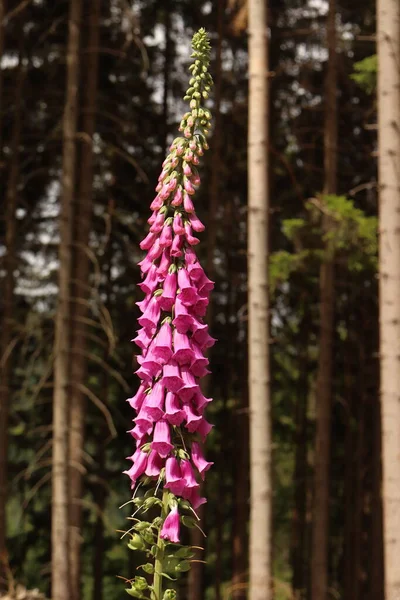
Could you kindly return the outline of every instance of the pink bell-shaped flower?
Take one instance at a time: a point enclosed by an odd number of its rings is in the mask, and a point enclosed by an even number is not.
[[[165,420],[161,420],[156,423],[154,430],[153,439],[151,443],[151,449],[156,451],[161,457],[166,458],[173,448],[173,445],[171,444],[170,429],[168,424]]]
[[[180,519],[178,509],[177,507],[173,507],[164,522],[160,533],[160,537],[173,543],[179,543],[180,539],[179,535],[180,531]]]

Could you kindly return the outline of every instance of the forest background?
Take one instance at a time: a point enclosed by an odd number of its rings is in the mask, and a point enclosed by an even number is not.
[[[239,0],[94,0],[90,2],[39,0],[2,0],[0,14],[0,261],[1,292],[0,547],[5,585],[18,581],[50,596],[51,529],[50,524],[55,317],[60,273],[66,266],[58,252],[60,233],[60,194],[65,182],[67,149],[72,145],[76,160],[73,169],[74,224],[71,244],[72,315],[69,354],[71,377],[69,401],[76,419],[70,448],[78,448],[84,431],[84,446],[71,463],[72,527],[77,559],[75,580],[83,582],[73,600],[114,600],[124,592],[116,575],[129,578],[135,570],[135,557],[115,530],[125,528],[129,508],[118,509],[129,497],[125,457],[132,454],[131,410],[125,400],[136,388],[130,341],[136,331],[140,250],[153,190],[166,149],[174,137],[183,112],[191,34],[203,25],[210,32],[215,90],[210,102],[215,124],[197,198],[197,213],[208,226],[199,249],[208,274],[216,283],[208,318],[218,344],[212,349],[209,388],[215,400],[208,412],[214,425],[207,456],[216,463],[206,480],[207,505],[204,516],[206,565],[193,568],[189,580],[191,600],[245,599],[248,577],[249,453],[247,351],[247,172],[248,70],[247,4]],[[310,598],[312,586],[312,531],[315,520],[316,396],[321,322],[321,278],[329,255],[336,271],[329,298],[333,312],[329,360],[332,408],[325,430],[332,439],[328,475],[321,484],[330,499],[327,573],[330,598],[380,600],[383,596],[383,548],[381,490],[381,438],[379,393],[377,215],[376,37],[375,2],[362,0],[329,5],[325,0],[270,0],[268,9],[269,43],[269,215],[271,356],[273,576],[276,600]],[[68,25],[77,3],[81,5],[74,95],[66,84]],[[337,115],[336,170],[327,195],[326,153],[327,115]],[[78,111],[77,130],[73,136],[65,135],[65,107]],[[334,25],[334,62],[329,51],[328,15]],[[338,103],[333,114],[327,101],[333,91]]]

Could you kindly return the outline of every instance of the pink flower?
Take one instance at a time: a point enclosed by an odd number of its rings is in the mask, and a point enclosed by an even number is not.
[[[199,347],[196,343],[192,343],[193,358],[190,367],[191,372],[197,377],[203,377],[209,373],[208,369],[206,368],[209,363],[208,358],[204,357]]]
[[[170,487],[171,485],[176,484],[182,480],[182,476],[181,471],[178,460],[174,457],[169,457],[166,461],[166,469],[165,473],[166,481],[166,487]]]
[[[198,218],[195,214],[191,214],[189,217],[190,223],[193,230],[197,232],[200,232],[204,231],[205,227],[204,225]]]
[[[151,443],[151,449],[156,451],[162,458],[166,458],[173,448],[173,446],[171,443],[170,432],[170,428],[168,424],[165,420],[161,420],[156,423],[154,430],[153,439]]]
[[[171,203],[172,206],[177,207],[181,205],[182,203],[182,189],[179,185],[174,195],[174,197]]]
[[[198,289],[200,294],[203,295],[208,295],[210,291],[212,291],[214,287],[214,282],[212,281],[208,278],[207,277],[204,272],[203,273],[199,280],[198,281]]]
[[[189,264],[187,268],[189,274],[192,281],[197,282],[201,279],[204,274],[204,270],[196,259],[195,261]]]
[[[188,193],[186,192],[188,191],[184,191],[183,196],[183,202],[184,210],[188,213],[193,213],[195,209],[194,206],[193,202]]]
[[[209,303],[209,302],[208,298],[200,297],[199,297],[197,301],[193,307],[193,311],[195,315],[202,317],[205,316],[207,307]]]
[[[148,271],[151,267],[152,263],[152,259],[148,257],[150,256],[148,255],[146,255],[144,259],[137,264],[140,266],[142,273],[147,273]]]
[[[143,379],[151,379],[158,376],[160,374],[162,366],[153,354],[152,349],[150,349],[147,354],[143,357],[137,357],[137,360],[141,362],[140,369],[136,372],[139,377],[143,373]]]
[[[171,248],[171,256],[178,257],[180,257],[182,254],[183,236],[177,235],[174,238]]]
[[[183,410],[185,414],[187,427],[188,429],[193,430],[199,425],[201,420],[202,420],[202,416],[195,413],[192,408],[190,404],[184,404],[183,406]]]
[[[146,402],[144,402],[138,414],[134,420],[135,424],[144,431],[149,432],[151,431],[153,424],[155,420],[153,416],[153,411],[149,409]]]
[[[190,341],[187,335],[178,331],[179,330],[175,329],[173,338],[174,340],[174,359],[178,364],[183,365],[191,364],[195,357],[194,353],[191,347]]]
[[[164,283],[163,290],[162,294],[159,299],[159,303],[161,308],[166,311],[170,311],[175,302],[177,287],[177,276],[175,272],[167,274]]]
[[[187,307],[183,303],[181,299],[181,294],[178,294],[176,298],[175,307],[175,317],[172,323],[181,333],[185,333],[190,330],[193,324],[194,319],[189,313]]]
[[[193,488],[186,493],[186,499],[189,501],[195,511],[198,507],[207,502],[206,498],[200,496],[199,493],[198,489],[194,488]]]
[[[150,206],[151,210],[155,211],[160,209],[163,205],[163,199],[160,195],[159,192],[156,197],[154,199]],[[160,192],[162,186],[160,185],[156,187],[156,191]]]
[[[180,289],[180,299],[183,304],[190,306],[195,304],[198,300],[198,295],[196,289],[192,284],[187,270],[184,268],[179,268],[178,271],[178,286]]]
[[[205,406],[213,400],[210,398],[206,398],[199,388],[195,393],[195,394],[191,401],[196,408],[197,411],[201,412],[203,411]]]
[[[165,219],[166,213],[164,212],[159,212],[155,218],[154,222],[150,228],[150,232],[154,233],[158,233],[162,230]]]
[[[189,176],[192,174],[192,170],[189,164],[185,162],[184,160],[182,164],[183,170],[183,172],[185,176]]]
[[[162,230],[160,237],[160,245],[163,247],[167,247],[171,246],[172,242],[172,227],[169,225],[165,225]]]
[[[179,426],[185,418],[185,414],[181,407],[177,396],[171,392],[167,392],[165,400],[165,417],[168,422],[172,425]]]
[[[191,450],[191,459],[193,463],[204,480],[204,473],[208,470],[214,463],[206,461],[202,452],[200,444],[197,442],[193,442]]]
[[[146,395],[145,392],[146,388],[146,384],[145,383],[141,383],[137,392],[132,398],[127,399],[130,405],[134,410],[138,412],[140,409],[142,405]]]
[[[167,364],[164,365],[163,372],[163,376],[162,381],[167,390],[171,392],[176,393],[180,390],[183,385],[183,383],[179,367],[174,360],[170,360]]]
[[[143,314],[138,320],[139,324],[143,327],[150,330],[154,330],[158,323],[160,316],[160,308],[158,300],[156,297],[153,297],[150,302]]]
[[[184,177],[184,188],[187,193],[191,195],[193,195],[195,192],[194,188],[190,180],[186,177]]]
[[[146,414],[151,417],[153,421],[159,421],[164,415],[164,394],[165,390],[161,382],[159,380],[154,386],[152,390],[145,400]]]
[[[180,466],[182,475],[182,479],[184,479],[185,483],[185,489],[199,488],[199,484],[196,480],[195,475],[193,469],[189,460],[182,460]]]
[[[148,456],[147,467],[146,465],[145,474],[150,477],[158,477],[160,473],[161,469],[163,465],[163,461],[159,454],[155,450],[151,450]]]
[[[179,235],[183,235],[185,232],[182,221],[181,215],[177,212],[176,212],[174,216],[173,225],[173,229],[175,234]]]
[[[144,293],[149,294],[153,293],[157,286],[159,281],[159,278],[157,274],[157,268],[153,263],[148,271],[146,277],[143,282],[138,285]]]
[[[148,260],[154,261],[155,260],[162,254],[163,249],[161,245],[160,244],[160,240],[158,237],[148,252],[147,256]],[[186,232],[186,227],[185,230]]]
[[[197,259],[196,254],[192,247],[187,247],[185,250],[185,261],[187,265],[194,264],[192,263],[198,262]]]
[[[173,543],[179,543],[180,540],[179,536],[180,526],[180,521],[178,508],[174,506],[166,518],[164,522],[160,533],[160,537]]]
[[[130,469],[123,472],[129,476],[132,482],[132,487],[134,487],[137,479],[143,474],[146,468],[148,455],[140,450],[135,459]]]
[[[198,385],[193,375],[190,371],[186,365],[181,367],[181,373],[183,385],[179,390],[178,394],[180,398],[181,398],[183,402],[188,402],[193,396],[198,389]]]
[[[157,236],[156,233],[149,232],[147,236],[144,238],[140,244],[140,248],[143,250],[149,250],[153,245],[155,241]]]
[[[169,267],[170,267],[171,263],[170,251],[169,248],[165,248],[163,251],[161,259],[159,265],[157,269],[157,273],[162,277],[164,277],[167,275]]]
[[[171,357],[173,353],[172,348],[172,335],[170,323],[169,321],[166,321],[161,327],[159,332],[156,337],[153,346],[153,355],[160,364],[164,365]]]
[[[192,235],[192,231],[191,227],[189,223],[186,223],[185,225],[185,229],[186,239],[189,245],[190,244],[192,246],[197,245],[200,241],[200,240]]]

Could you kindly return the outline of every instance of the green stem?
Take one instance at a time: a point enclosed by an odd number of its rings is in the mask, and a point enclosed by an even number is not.
[[[162,600],[163,586],[163,579],[162,575],[163,571],[164,554],[165,548],[165,542],[160,538],[161,528],[160,529],[157,542],[157,554],[155,560],[154,570],[153,589],[153,596],[154,600]],[[166,518],[168,509],[168,490],[164,489],[163,491],[162,502],[161,518],[164,520]]]

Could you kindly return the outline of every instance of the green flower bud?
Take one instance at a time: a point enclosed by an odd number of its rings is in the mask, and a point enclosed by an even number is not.
[[[147,563],[143,565],[142,564],[141,568],[145,573],[152,574],[154,573],[154,565],[150,563]]]
[[[142,538],[139,534],[133,534],[131,538],[128,543],[128,547],[133,550],[145,550],[146,548],[146,544],[145,544],[143,539]]]
[[[177,594],[175,590],[169,589],[167,590],[166,590],[163,596],[163,600],[176,600],[177,598]]]
[[[151,524],[151,523],[143,521],[138,521],[140,522],[136,523],[134,527],[136,531],[140,532],[148,528]]]
[[[134,584],[137,590],[145,590],[149,587],[147,582],[145,578],[144,577],[136,576],[134,580]]]

